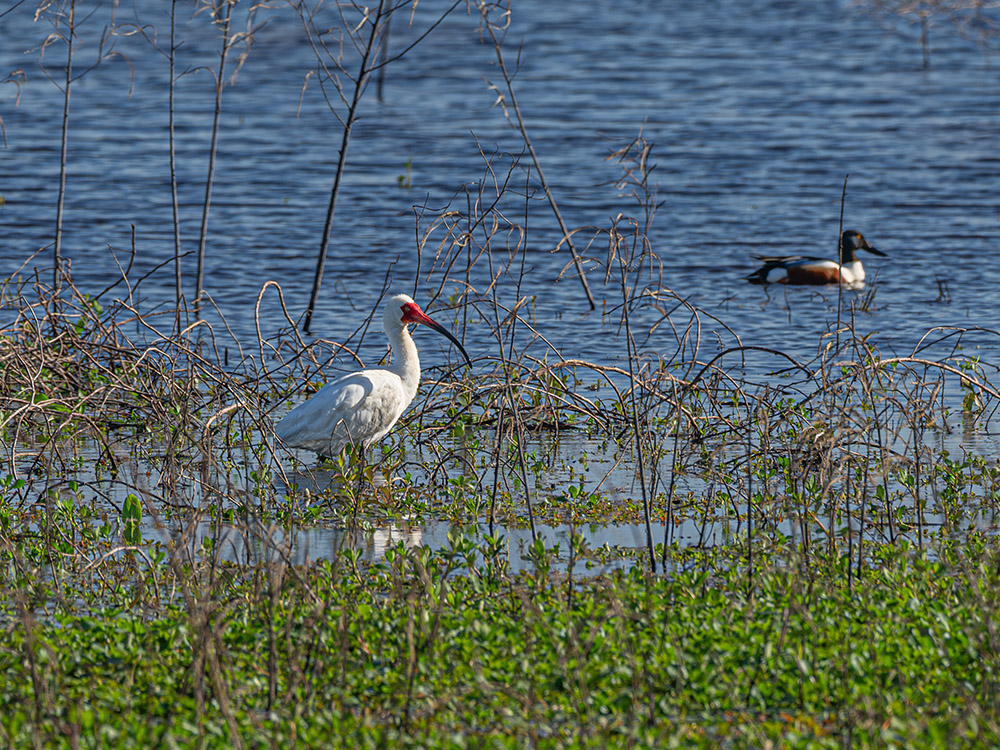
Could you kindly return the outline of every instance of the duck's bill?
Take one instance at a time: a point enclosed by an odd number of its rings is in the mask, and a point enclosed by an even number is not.
[[[866,247],[860,248],[868,252],[878,256],[887,257],[886,253],[877,249],[874,246],[868,245]]]

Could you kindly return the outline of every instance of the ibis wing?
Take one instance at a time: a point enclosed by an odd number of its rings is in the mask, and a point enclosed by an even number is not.
[[[398,385],[394,387],[393,374],[383,371],[366,371],[345,376],[325,386],[314,396],[291,411],[277,426],[277,435],[290,446],[316,451],[325,455],[335,455],[341,452],[348,443],[360,443],[366,446],[384,435],[400,415],[405,404],[399,405]]]

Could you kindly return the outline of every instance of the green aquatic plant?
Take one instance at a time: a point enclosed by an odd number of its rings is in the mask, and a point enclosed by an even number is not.
[[[408,158],[404,163],[404,173],[397,176],[396,181],[399,186],[404,189],[410,189],[412,185],[412,158]]]
[[[134,546],[140,544],[142,540],[142,509],[141,502],[137,496],[130,493],[126,497],[123,503],[121,512],[122,532],[122,539],[126,544]]]

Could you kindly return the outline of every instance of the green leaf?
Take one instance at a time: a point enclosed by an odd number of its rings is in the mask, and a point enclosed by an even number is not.
[[[122,537],[126,544],[133,545],[140,544],[142,539],[141,532],[142,508],[141,503],[137,496],[133,494],[129,494],[125,499],[122,508]]]

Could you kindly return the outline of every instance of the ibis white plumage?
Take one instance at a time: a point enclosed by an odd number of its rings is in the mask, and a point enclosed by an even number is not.
[[[337,456],[349,443],[359,446],[363,451],[386,435],[416,395],[420,377],[420,366],[417,348],[409,332],[409,324],[422,324],[444,335],[454,343],[471,367],[471,361],[461,344],[450,332],[427,316],[410,296],[399,294],[389,299],[384,311],[384,330],[391,348],[392,360],[387,368],[367,369],[345,375],[326,385],[311,398],[295,408],[281,420],[276,429],[277,435],[289,446],[313,451],[324,456]]]

